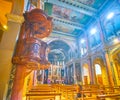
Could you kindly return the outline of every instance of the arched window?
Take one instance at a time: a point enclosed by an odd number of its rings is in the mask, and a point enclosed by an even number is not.
[[[96,75],[98,75],[103,74],[101,72],[101,68],[99,64],[95,64],[95,69]]]
[[[84,71],[83,74],[84,72],[84,76],[88,76],[88,68],[87,67],[83,67]]]

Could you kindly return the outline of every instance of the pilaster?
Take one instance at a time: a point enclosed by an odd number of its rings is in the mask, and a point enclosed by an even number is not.
[[[22,16],[20,16],[12,14],[8,14],[7,16],[8,20],[8,30],[4,32],[0,43],[0,60],[1,58],[0,63],[0,74],[1,72],[0,79],[1,79],[0,82],[0,89],[1,93],[0,96],[0,100],[6,100],[6,97],[5,99],[7,92],[8,85],[9,79],[11,77],[9,77],[12,67],[11,59],[14,52],[14,48],[16,43],[17,36],[18,36],[21,24],[23,20],[24,20]]]
[[[105,52],[104,50],[105,56],[106,64],[108,76],[109,84],[112,86],[114,86],[113,74],[112,73],[111,64],[109,55],[109,51],[107,49]]]
[[[76,75],[76,69],[75,62],[73,62],[73,67],[74,73],[73,71],[74,75],[74,84],[78,83],[77,82]]]

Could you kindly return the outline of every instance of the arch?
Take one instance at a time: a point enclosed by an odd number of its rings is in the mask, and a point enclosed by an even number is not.
[[[89,84],[90,84],[90,76],[89,67],[88,69],[89,65],[86,63],[85,62],[82,66],[83,74],[82,72],[83,77],[82,75],[83,79],[83,84],[86,84],[84,85]]]
[[[95,81],[96,84],[103,85],[108,85],[108,81],[107,70],[104,63],[103,59],[99,56],[97,57],[93,60],[93,66],[94,68],[93,69]],[[96,67],[101,67],[98,69],[102,72],[101,73],[97,73],[96,71]]]
[[[54,59],[64,61],[66,57],[65,56],[64,52],[62,52],[62,51],[58,49],[53,49],[55,50],[51,50],[48,55],[48,60],[51,62],[56,60]]]
[[[120,50],[120,45],[117,45],[117,47],[115,47],[110,51],[110,55],[113,55],[119,52]]]
[[[71,42],[66,42],[68,41],[63,39],[57,38],[56,38],[46,41],[48,45],[52,42],[57,41],[61,41],[68,45],[72,51],[74,50],[71,44],[69,43]]]
[[[113,49],[110,54],[111,60],[112,58],[114,73],[115,71],[115,76],[117,84],[118,85],[120,85],[120,47]]]
[[[54,50],[54,54],[55,52],[57,53],[59,51],[59,53],[62,52],[61,54],[63,54],[65,56],[66,59],[63,59],[67,61],[68,60],[69,56],[68,56],[69,55],[69,52],[71,50],[70,46],[65,42],[61,40],[55,40],[50,42],[50,41],[48,45],[49,45],[51,51],[52,50],[52,54]],[[57,52],[56,51],[57,51]],[[67,51],[67,52],[66,52]]]

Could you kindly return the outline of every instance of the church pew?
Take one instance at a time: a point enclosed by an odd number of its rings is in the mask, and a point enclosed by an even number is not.
[[[54,90],[50,90],[44,89],[46,90],[29,90],[29,93],[34,92],[57,92]]]
[[[100,100],[108,98],[119,99],[120,99],[120,93],[115,93],[113,94],[109,94],[97,95],[97,100]]]
[[[58,96],[59,96],[60,99],[58,100],[61,100],[61,93],[27,93],[26,96],[26,100],[30,100],[32,97],[32,99],[35,98],[44,99],[55,100],[55,97]]]
[[[45,86],[42,86],[38,87],[33,87],[29,90],[54,90],[54,88],[50,87],[45,87],[47,86],[43,87]]]
[[[103,86],[104,92],[104,94],[111,94],[116,93],[120,93],[120,86]]]
[[[120,97],[120,93],[119,95],[120,91],[119,92],[117,91],[116,93],[114,89],[119,89],[119,87],[110,87],[106,86],[108,87],[104,86],[106,87],[102,88],[101,87],[96,89],[94,88],[95,89],[91,88],[87,89],[80,91],[80,92],[82,96],[83,97],[78,98],[78,100],[98,100],[108,98],[116,98]],[[91,96],[92,97],[84,97],[84,94],[86,96],[86,92],[87,93],[93,94]],[[94,93],[96,95],[92,96]]]
[[[74,85],[62,85],[58,88],[60,88],[60,92],[61,92],[63,97],[65,97],[65,100],[71,100],[72,99],[73,100],[74,98],[74,93],[76,90]]]

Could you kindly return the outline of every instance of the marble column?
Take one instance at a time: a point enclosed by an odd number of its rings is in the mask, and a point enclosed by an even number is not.
[[[23,91],[24,81],[26,74],[26,67],[22,65],[17,65],[16,67],[16,71],[14,81],[13,85],[14,83],[12,90],[11,100],[22,100],[22,95]]]
[[[113,76],[112,73],[110,61],[109,55],[108,51],[105,51],[105,56],[107,68],[108,77],[109,83],[111,86],[114,86]]]
[[[93,66],[92,62],[91,57],[88,57],[88,67],[90,79],[90,84],[94,84],[95,82],[94,75],[95,77]]]
[[[74,63],[73,61],[73,66],[74,78],[74,84],[77,84],[76,73],[75,61]]]
[[[18,36],[21,24],[23,21],[24,20],[22,16],[20,16],[12,14],[8,14],[7,16],[8,20],[8,25],[7,23],[8,29],[9,30],[4,31],[0,44],[0,68],[1,68],[0,71],[1,74],[0,79],[0,92],[1,90],[0,96],[0,100],[6,100],[7,89],[8,87],[9,82],[10,74],[12,67],[11,59],[14,52],[14,48],[16,43],[17,36]]]

